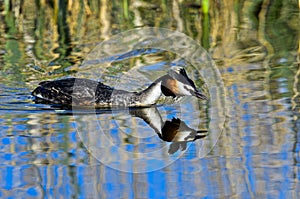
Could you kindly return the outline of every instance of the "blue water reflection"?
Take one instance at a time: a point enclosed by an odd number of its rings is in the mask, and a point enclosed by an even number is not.
[[[109,1],[90,0],[78,1],[11,1],[7,0],[0,3],[0,68],[0,198],[179,198],[289,198],[296,199],[300,198],[300,86],[299,53],[299,1],[294,0],[286,1],[239,1],[231,0],[205,1],[145,1],[141,0]],[[167,166],[163,165],[170,156],[166,152],[161,160],[145,159],[144,168],[151,169],[149,165],[156,164],[160,169],[143,173],[128,173],[113,169],[99,161],[79,136],[77,129],[78,125],[70,111],[61,112],[58,108],[32,103],[31,90],[41,81],[75,75],[90,51],[101,41],[108,39],[118,32],[124,32],[133,28],[146,26],[163,27],[185,33],[205,47],[217,64],[225,90],[221,95],[226,104],[226,119],[224,130],[219,138],[214,131],[201,140],[190,141],[183,154]],[[156,78],[153,71],[163,71],[167,66],[188,65],[182,57],[156,49],[142,49],[130,51],[126,54],[113,54],[103,59],[91,58],[87,65],[114,61],[103,76],[101,70],[82,71],[82,76],[105,81],[110,85],[115,83],[122,88],[133,90],[151,83],[132,78],[136,73],[124,75],[123,79],[127,84],[118,81],[127,67],[145,65],[139,71],[152,81]],[[146,122],[129,114],[115,113],[119,117],[118,124],[111,122],[112,114],[106,112],[98,115],[98,119],[108,125],[104,133],[116,143],[121,144],[124,150],[131,153],[155,150],[162,145],[169,147],[171,143],[163,141]],[[202,105],[193,102],[193,106],[187,103],[183,107],[186,112],[179,117],[173,106],[158,107],[165,121],[180,118],[186,125],[195,129],[203,129],[211,120],[207,113],[212,110],[209,106],[196,112],[194,108]],[[138,149],[135,144],[138,139],[131,134],[135,133],[133,123],[143,132],[154,136],[142,138]],[[116,149],[98,150],[108,157],[113,156]],[[90,133],[89,141],[99,141],[99,135]],[[128,159],[128,167],[133,170],[137,162]],[[82,120],[82,128],[87,127],[90,120]],[[214,75],[203,75],[209,80],[216,80]],[[120,43],[116,42],[113,49],[106,49],[110,52],[118,48]],[[192,75],[198,80],[201,72],[197,71]],[[200,150],[205,142],[210,150]],[[216,120],[213,127],[221,129]],[[122,132],[119,128],[114,128],[123,123]],[[147,40],[142,43],[148,45],[152,40]],[[87,115],[91,114],[84,111],[78,114]],[[153,41],[161,44],[164,40],[154,40]],[[184,46],[182,53],[191,47]],[[163,56],[146,56],[155,53]],[[207,58],[199,56],[200,62]],[[118,159],[112,162],[118,166]],[[144,58],[137,61],[139,55]]]
[[[37,110],[33,110],[33,105],[29,95],[14,95],[15,89],[6,92],[2,96],[10,96],[11,101],[15,101],[17,106],[7,105],[8,99],[1,100],[0,139],[0,198],[54,198],[58,197],[67,198],[95,198],[99,197],[110,198],[149,198],[184,197],[189,196],[193,198],[229,197],[237,195],[241,198],[251,198],[255,197],[266,198],[298,198],[300,188],[298,182],[300,178],[299,171],[299,121],[294,120],[291,102],[285,98],[270,100],[264,99],[269,97],[267,92],[263,92],[262,82],[257,81],[250,87],[240,83],[230,85],[225,88],[231,97],[231,104],[225,133],[221,137],[217,144],[205,158],[199,158],[197,141],[190,143],[183,156],[168,166],[152,172],[136,174],[117,171],[106,166],[97,160],[87,149],[78,136],[76,122],[71,114],[61,112],[42,105],[36,106]],[[166,105],[162,110],[162,114],[169,120],[176,116],[176,108]],[[141,149],[153,150],[158,146],[150,142],[154,141],[160,141],[158,136],[144,139],[145,144]],[[116,128],[111,128],[108,133],[119,143],[123,142]],[[136,150],[129,137],[125,149],[130,152]],[[244,95],[250,91],[258,94],[259,99],[253,100],[253,95]],[[128,128],[122,128],[128,137],[133,132]],[[198,113],[192,113],[181,116],[194,118]],[[188,112],[192,112],[193,107],[187,105],[183,107]],[[193,120],[187,120],[186,125],[193,125]],[[99,115],[99,117],[108,117],[108,113]],[[20,96],[23,100],[21,104],[17,103]],[[142,120],[138,120],[139,125],[145,125]],[[20,109],[24,103],[27,109]],[[158,165],[163,163],[160,161],[156,161]],[[134,167],[134,161],[129,164]],[[118,111],[114,116],[118,117]]]
[[[95,198],[99,197],[110,198],[158,198],[175,197],[210,198],[229,197],[237,195],[241,198],[298,198],[300,189],[299,184],[299,148],[299,121],[292,118],[295,114],[291,108],[291,102],[284,97],[272,100],[266,100],[269,96],[262,86],[263,82],[258,81],[250,87],[240,83],[230,85],[225,88],[231,97],[231,103],[226,131],[211,152],[204,158],[199,158],[197,141],[190,143],[183,156],[168,166],[158,170],[147,173],[136,174],[117,171],[106,166],[93,157],[85,147],[78,135],[75,122],[73,117],[70,113],[65,114],[41,105],[36,107],[38,111],[31,110],[33,106],[29,95],[22,96],[13,94],[16,90],[8,91],[2,96],[10,96],[11,100],[16,102],[16,106],[7,105],[8,99],[1,100],[0,139],[0,198],[54,198],[58,197],[67,198]],[[165,106],[162,112],[166,119],[170,120],[177,115],[173,106]],[[157,137],[145,138],[146,147],[149,151],[158,147],[150,141],[161,140]],[[117,142],[122,143],[116,129],[112,128],[109,133]],[[133,144],[129,142],[125,149],[130,152],[136,150]],[[247,89],[258,94],[259,99],[253,100]],[[185,105],[186,112],[192,112],[193,108]],[[125,128],[124,133],[130,136],[131,130]],[[20,105],[16,99],[21,96],[23,100]],[[194,123],[190,120],[186,120],[188,126]],[[24,103],[28,110],[21,109]],[[144,124],[141,119],[138,124]],[[158,166],[163,162],[157,161]],[[6,107],[12,107],[11,111]],[[194,114],[188,114],[194,118]],[[134,162],[130,163],[134,168]]]

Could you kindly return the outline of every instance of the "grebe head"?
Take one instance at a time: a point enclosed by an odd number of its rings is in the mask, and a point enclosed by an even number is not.
[[[207,100],[208,100],[208,96],[207,98],[201,91],[197,89],[193,81],[188,77],[186,72],[184,68],[178,67],[177,68],[173,68],[169,70],[167,75],[165,75],[163,79],[161,88],[162,92],[165,96],[174,96],[172,97],[181,96],[194,96],[200,99]]]

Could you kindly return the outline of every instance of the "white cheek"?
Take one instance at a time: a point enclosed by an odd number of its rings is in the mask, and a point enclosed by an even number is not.
[[[182,95],[188,95],[186,96],[192,95],[189,90],[194,90],[194,88],[192,86],[183,84],[184,83],[178,82],[178,93]]]

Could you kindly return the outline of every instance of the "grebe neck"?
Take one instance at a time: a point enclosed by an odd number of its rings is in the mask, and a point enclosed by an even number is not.
[[[139,99],[137,101],[138,105],[143,106],[152,105],[156,103],[162,94],[161,89],[161,85],[162,81],[156,81],[149,86],[149,87],[144,90],[140,92],[136,93],[136,95]]]

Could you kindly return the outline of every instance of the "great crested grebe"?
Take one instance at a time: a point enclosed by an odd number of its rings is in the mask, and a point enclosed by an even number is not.
[[[208,100],[208,98],[201,92],[197,89],[194,83],[187,75],[185,69],[181,68],[171,68],[166,75],[159,78],[148,87],[140,92],[130,92],[128,91],[115,89],[100,82],[92,80],[80,78],[70,78],[58,80],[41,82],[38,87],[33,90],[32,94],[35,98],[34,101],[38,103],[55,104],[66,106],[94,106],[99,108],[120,106],[127,107],[145,107],[150,106],[156,103],[162,94],[166,96],[178,97],[181,96],[194,96],[200,99]]]

